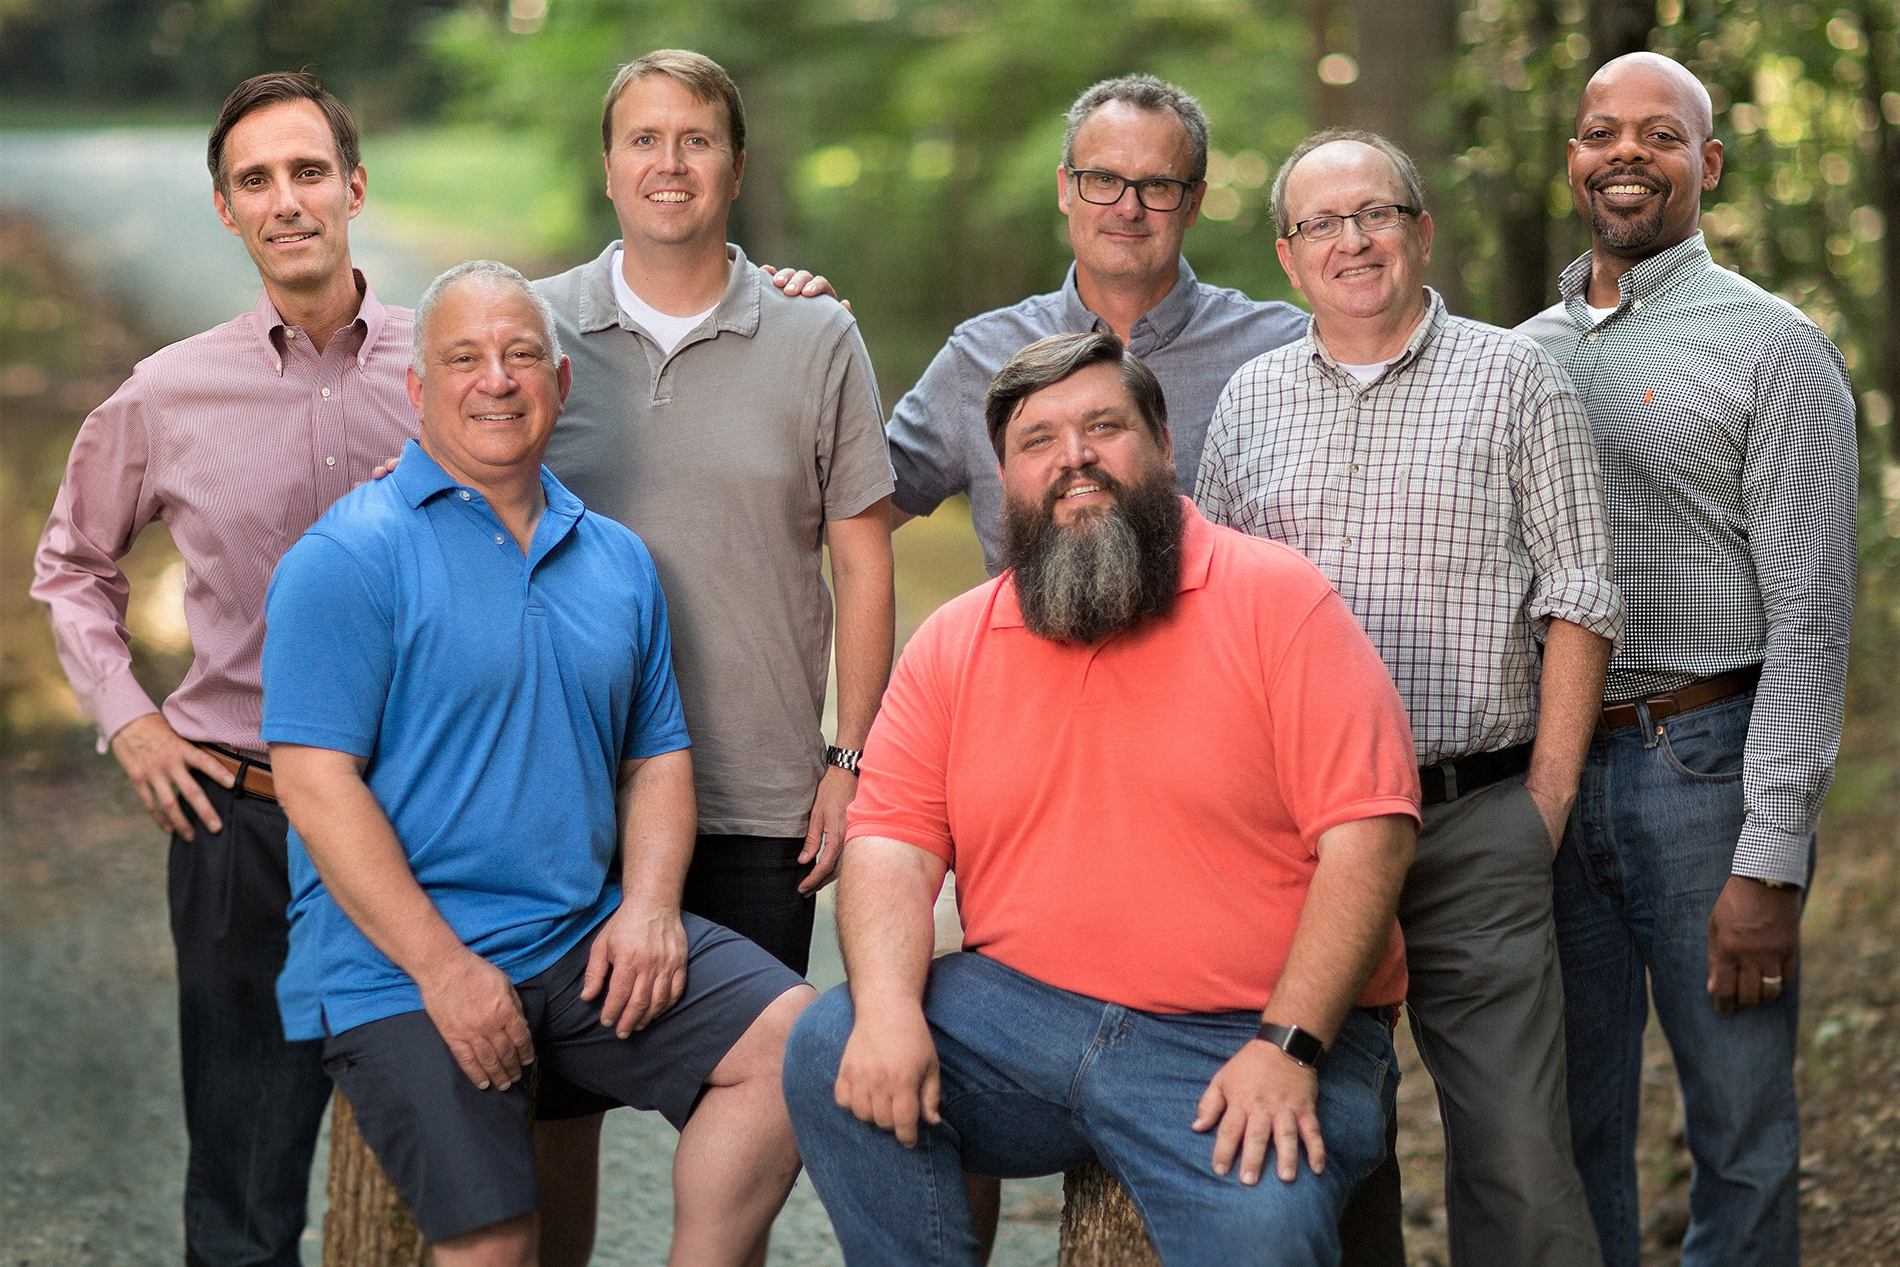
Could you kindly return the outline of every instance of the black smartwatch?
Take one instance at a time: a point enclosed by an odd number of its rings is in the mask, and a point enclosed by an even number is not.
[[[855,774],[860,774],[859,765],[862,755],[862,749],[847,749],[829,745],[826,750],[825,763],[828,767],[836,767]]]
[[[1324,1044],[1314,1035],[1296,1026],[1288,1026],[1264,1022],[1258,1030],[1258,1038],[1281,1050],[1298,1064],[1308,1068],[1315,1068],[1325,1053]]]

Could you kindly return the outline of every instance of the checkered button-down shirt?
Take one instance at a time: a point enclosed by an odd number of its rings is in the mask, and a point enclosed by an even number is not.
[[[1429,291],[1430,311],[1404,350],[1366,387],[1340,368],[1314,333],[1251,361],[1233,377],[1215,410],[1195,496],[1209,519],[1295,546],[1326,573],[1379,650],[1408,709],[1421,764],[1523,744],[1536,733],[1542,634],[1553,616],[1613,640],[1620,636],[1624,606],[1609,576],[1611,550],[1595,453],[1581,402],[1550,357],[1521,335],[1447,315],[1441,298]]]
[[[1798,309],[1714,262],[1698,235],[1633,267],[1620,279],[1620,305],[1599,325],[1585,307],[1591,257],[1570,264],[1559,283],[1562,302],[1521,326],[1569,371],[1589,411],[1604,471],[1615,544],[1616,573],[1631,608],[1627,638],[1610,666],[1605,699],[1618,703],[1672,690],[1697,678],[1762,665],[1744,760],[1745,823],[1733,864],[1735,874],[1805,884],[1809,846],[1838,750],[1854,589],[1857,467],[1853,396],[1839,350]]]

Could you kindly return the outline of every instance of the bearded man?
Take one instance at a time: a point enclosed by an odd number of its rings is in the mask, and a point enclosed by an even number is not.
[[[1406,981],[1395,907],[1419,823],[1417,770],[1404,711],[1375,650],[1322,575],[1291,548],[1210,525],[1176,492],[1165,406],[1156,378],[1108,332],[1046,337],[1013,356],[990,385],[985,412],[1004,490],[1007,573],[941,608],[909,643],[869,739],[842,869],[839,918],[849,983],[813,1004],[789,1044],[784,1081],[801,1151],[850,1263],[978,1261],[963,1173],[1025,1178],[1100,1160],[1132,1194],[1166,1263],[1337,1263],[1339,1214],[1359,1182],[1380,1163],[1396,1083],[1388,1022]],[[931,961],[933,897],[953,868],[965,934],[963,951]]]

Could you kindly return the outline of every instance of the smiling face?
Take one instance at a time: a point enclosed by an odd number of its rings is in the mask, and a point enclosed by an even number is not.
[[[686,86],[664,73],[651,73],[629,82],[613,108],[612,143],[605,157],[608,196],[613,201],[627,250],[642,246],[702,246],[716,242],[723,251],[731,205],[740,189],[744,156],[733,152],[724,103],[697,98]]]
[[[1179,208],[1171,212],[1151,212],[1141,205],[1133,189],[1125,189],[1119,201],[1107,206],[1090,203],[1077,196],[1067,168],[1058,168],[1059,206],[1068,219],[1070,239],[1079,270],[1103,281],[1154,281],[1171,287],[1178,273],[1178,258],[1185,233],[1197,218],[1206,182],[1196,185]],[[1155,176],[1184,181],[1191,173],[1194,149],[1185,125],[1171,110],[1149,111],[1123,101],[1110,101],[1091,113],[1076,132],[1073,150],[1075,170],[1105,170],[1132,180]]]
[[[1171,484],[1174,478],[1170,443],[1165,427],[1158,441],[1125,386],[1118,366],[1096,363],[1023,398],[1004,430],[1001,475],[1005,499],[1021,507],[1047,507],[1059,526],[1073,526],[1105,514],[1119,500],[1123,489],[1159,474]]]
[[[346,229],[363,205],[367,180],[362,166],[344,172],[329,122],[315,102],[300,100],[269,105],[244,116],[228,131],[224,151],[225,189],[214,189],[214,204],[225,227],[242,241],[268,287],[312,294],[335,284],[339,273],[351,267]]]
[[[1305,293],[1321,331],[1355,321],[1384,321],[1422,312],[1425,302],[1423,284],[1433,233],[1430,215],[1404,215],[1396,228],[1367,233],[1349,218],[1337,237],[1313,243],[1300,236],[1278,239],[1277,254],[1293,286]],[[1317,216],[1350,216],[1369,207],[1408,204],[1403,184],[1389,159],[1374,148],[1356,141],[1342,140],[1322,145],[1308,153],[1286,179],[1285,195],[1289,221],[1294,225]]]
[[[1592,250],[1631,261],[1646,258],[1683,242],[1698,230],[1701,194],[1719,183],[1723,146],[1713,138],[1707,91],[1682,67],[1652,54],[1638,54],[1607,64],[1588,84],[1580,104],[1576,137],[1568,143],[1567,173],[1575,205],[1591,228]]]
[[[478,275],[452,285],[437,301],[417,339],[423,343],[425,375],[408,372],[409,395],[421,421],[423,447],[455,480],[487,488],[537,470],[571,382],[567,358],[554,362],[533,301],[516,286]]]

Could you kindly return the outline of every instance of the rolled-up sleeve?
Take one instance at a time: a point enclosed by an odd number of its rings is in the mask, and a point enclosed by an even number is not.
[[[142,366],[113,396],[90,414],[78,434],[52,511],[38,543],[31,595],[47,607],[57,651],[80,710],[98,724],[100,752],[125,724],[159,709],[133,676],[126,621],[130,584],[118,564],[142,529],[158,515],[159,505],[146,480],[150,446],[146,421],[146,383]]]
[[[1613,556],[1604,486],[1586,409],[1568,377],[1544,350],[1525,340],[1517,426],[1512,452],[1514,490],[1521,510],[1523,538],[1534,567],[1533,586],[1526,603],[1527,614],[1544,626],[1551,618],[1566,621],[1621,646],[1625,622],[1625,602],[1612,578]]]

